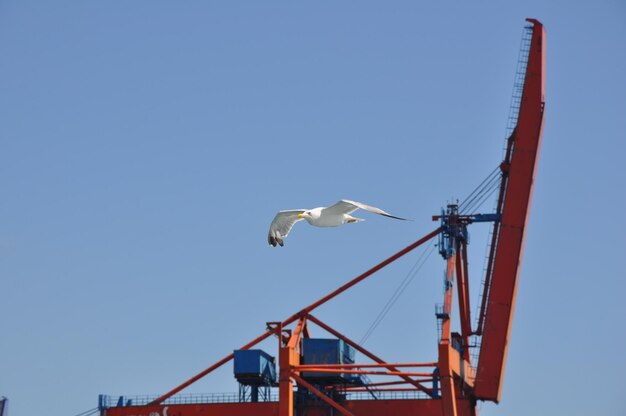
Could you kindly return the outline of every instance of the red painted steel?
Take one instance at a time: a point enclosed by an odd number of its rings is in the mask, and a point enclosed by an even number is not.
[[[200,373],[153,401],[150,405],[157,405],[161,403],[182,390],[205,376],[229,361],[234,358],[234,353],[230,354],[214,364]],[[271,335],[275,331],[267,331],[266,333],[260,336],[254,340],[239,349],[248,349],[262,341]]]
[[[411,393],[415,392],[415,389],[409,388],[376,388],[375,391],[376,393],[385,392],[407,392]],[[344,389],[343,391],[350,392],[364,392],[368,393],[372,391],[371,385],[374,385],[369,383],[367,387],[349,387]],[[427,380],[423,379],[422,381],[433,381],[431,380]]]
[[[374,364],[319,364],[299,365],[297,369],[304,371],[313,368],[340,369],[361,368],[380,368],[392,366],[397,367],[436,367],[437,363],[396,363]]]
[[[405,248],[372,268],[333,292],[307,307],[301,312],[310,312],[319,306],[350,288],[391,263],[438,235],[441,231],[441,227],[440,227]]]
[[[408,382],[404,381],[393,381],[389,382],[383,382],[369,383],[368,386],[374,386],[378,387],[379,386],[383,386],[400,385],[409,384]],[[432,381],[432,377],[427,379],[416,379],[416,381],[425,382],[427,382]],[[416,390],[412,388],[408,388],[412,391]],[[350,390],[352,388],[346,388],[346,390]],[[355,389],[361,387],[354,387]]]
[[[310,305],[299,312],[286,319],[279,327],[287,326],[323,304],[347,290],[406,254],[438,235],[441,230],[440,227],[383,261],[326,296]],[[153,401],[150,405],[156,405],[163,402],[210,373],[232,359],[235,355],[232,353],[219,361]],[[265,332],[264,334],[239,349],[248,349],[252,347],[270,336],[277,331],[273,328]]]
[[[476,328],[475,335],[482,335],[482,333],[488,297],[491,280],[493,265],[495,258],[495,250],[501,223],[500,221],[496,221],[493,225],[487,266],[479,315],[479,321]],[[504,161],[501,163],[500,168],[503,178],[498,194],[498,198],[496,206],[496,213],[501,215],[503,206],[504,198],[506,187],[506,181],[508,178],[508,169],[510,165],[510,160],[512,148],[512,139],[508,138]]]
[[[457,258],[460,253],[453,253],[447,260],[446,281],[451,283],[446,285],[446,290],[444,296],[444,301],[443,312],[448,315],[443,320],[441,336],[441,340],[438,349],[438,365],[442,394],[441,406],[443,414],[447,416],[457,416],[456,401],[456,389],[452,366],[452,357],[450,349],[451,337],[451,319],[454,291],[453,284],[455,281]]]
[[[201,404],[163,405],[132,406],[124,407],[113,407],[107,410],[101,415],[112,416],[218,416],[278,416],[278,402],[259,402],[257,403],[223,403]]]
[[[402,250],[285,320],[269,326],[267,331],[239,349],[249,349],[273,334],[279,335],[279,401],[252,403],[160,404],[172,396],[232,359],[235,354],[230,354],[146,406],[113,407],[102,411],[101,416],[291,416],[298,414],[313,416],[329,416],[338,412],[346,416],[414,415],[437,416],[476,416],[476,399],[499,401],[515,302],[516,289],[543,126],[545,55],[545,33],[541,23],[533,19],[528,19],[534,26],[517,127],[510,138],[502,171],[507,177],[500,192],[497,212],[502,214],[501,221],[497,223],[488,266],[486,289],[476,331],[471,331],[467,245],[463,238],[454,242],[454,251],[447,260],[447,281],[442,314],[442,327],[437,363],[388,363],[313,316],[312,311],[441,233],[441,227]],[[372,387],[379,386],[408,385],[379,390],[390,392],[425,392],[430,398],[422,399],[335,400],[321,391],[333,391],[334,386],[313,386],[299,376],[303,370],[322,372],[385,375],[399,377],[399,381],[372,383]],[[300,365],[300,339],[309,336],[307,322],[312,322],[349,345],[378,364]],[[457,285],[462,340],[467,347],[470,334],[482,335],[481,351],[476,374],[469,364],[469,353],[466,347],[461,354],[453,347],[455,338],[451,331],[451,317],[455,285]],[[293,382],[319,397],[323,402],[294,402]],[[436,367],[439,374],[440,396],[435,393],[433,374],[425,372],[402,372],[398,367]],[[353,385],[344,391],[357,392],[367,389]],[[285,329],[299,320],[293,331]],[[428,388],[421,383],[431,383],[434,388]],[[456,213],[449,220],[459,221]],[[463,227],[470,222],[455,224]],[[383,371],[363,370],[370,369],[387,369]]]
[[[419,416],[423,415],[428,416],[445,416],[441,407],[441,399],[425,399],[421,400],[372,400],[350,401],[346,403],[345,407],[357,416],[403,416],[414,415]],[[458,416],[472,416],[469,410],[470,406],[469,400],[457,400]]]
[[[503,205],[503,210],[487,306],[475,386],[476,398],[498,402],[500,398],[515,304],[517,286],[533,189],[533,185],[542,137],[545,96],[545,32],[541,23],[536,20],[528,19],[534,25],[517,127],[513,133],[513,147],[507,187]]]
[[[466,241],[457,241],[457,248],[458,254],[456,257],[456,268],[459,310],[461,327],[461,332],[464,346],[463,353],[463,357],[466,361],[470,362],[469,348],[466,347],[469,345],[469,337],[471,333],[470,297],[469,294],[469,280],[467,262]]]
[[[258,403],[226,403],[171,405],[135,406],[125,407],[114,407],[106,410],[106,416],[236,416],[278,416],[278,402],[260,402]],[[354,400],[343,402],[341,406],[355,416],[396,416],[409,415],[446,416],[443,412],[441,406],[441,399],[426,399],[402,400],[380,399],[378,400]],[[332,414],[328,406],[317,406],[311,405],[306,408],[305,416],[331,416]],[[461,399],[457,401],[458,416],[474,416],[470,411],[471,405],[470,400]]]
[[[432,373],[417,372],[391,371],[380,371],[366,370],[344,369],[335,369],[323,367],[318,367],[312,366],[306,369],[307,371],[318,372],[322,373],[353,374],[381,375],[384,376],[398,376],[402,375],[406,376],[427,377],[432,376]],[[299,370],[304,371],[305,369],[298,366],[292,368]]]
[[[349,345],[353,347],[367,357],[380,364],[386,364],[385,368],[391,371],[400,371],[392,365],[388,364],[383,360],[372,353],[363,347],[351,340],[313,316],[309,314],[308,319],[338,338],[341,339]],[[432,395],[432,390],[422,385],[417,381],[407,376],[399,376],[403,379],[429,395]]]
[[[321,392],[316,388],[298,376],[294,374],[292,376],[296,381],[296,382],[304,387],[310,391],[342,414],[346,416],[354,416],[353,414]]]

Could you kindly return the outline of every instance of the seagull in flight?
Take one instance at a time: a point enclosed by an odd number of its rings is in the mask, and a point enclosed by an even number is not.
[[[274,218],[270,226],[268,237],[268,243],[275,248],[277,245],[284,246],[284,240],[288,235],[295,223],[305,219],[311,225],[319,227],[336,227],[344,224],[364,221],[364,219],[352,217],[351,214],[357,210],[362,209],[377,214],[400,220],[407,220],[404,218],[394,216],[378,208],[358,202],[342,199],[333,205],[328,207],[319,207],[311,209],[300,209],[279,211]]]

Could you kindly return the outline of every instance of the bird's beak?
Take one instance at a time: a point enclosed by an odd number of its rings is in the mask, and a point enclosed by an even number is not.
[[[305,217],[305,215],[301,213],[296,216],[300,219],[304,219]]]

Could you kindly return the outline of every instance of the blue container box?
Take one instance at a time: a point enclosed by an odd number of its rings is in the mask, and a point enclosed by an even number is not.
[[[355,349],[340,339],[323,339],[303,338],[303,354],[302,358],[303,364],[353,364],[355,359]],[[307,379],[314,381],[329,383],[350,383],[353,377],[349,374],[339,373],[303,372],[302,376]]]
[[[257,349],[252,349],[248,350],[234,350],[234,373],[235,377],[240,383],[248,385],[271,385],[277,382],[275,358],[261,350]]]

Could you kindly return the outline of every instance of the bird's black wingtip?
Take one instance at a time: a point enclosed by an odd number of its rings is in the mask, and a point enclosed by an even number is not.
[[[381,214],[387,217],[399,220],[408,221],[412,221],[414,220],[410,219],[394,216],[389,214]]]
[[[276,237],[270,235],[269,237],[268,235],[268,243],[273,247],[277,247],[275,246],[280,245],[282,248],[284,245],[284,241],[282,238]]]

